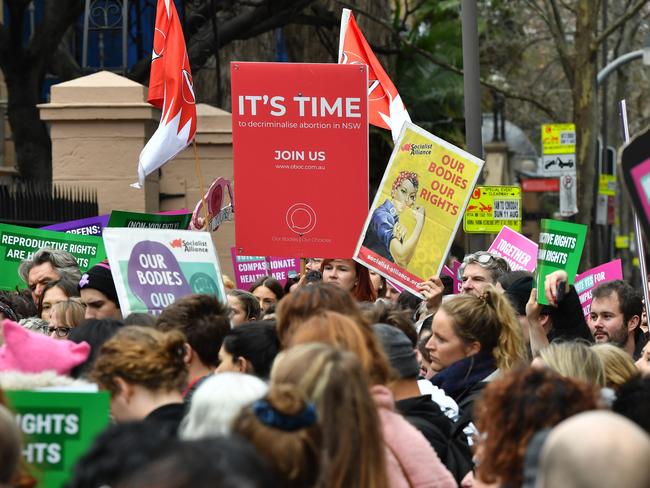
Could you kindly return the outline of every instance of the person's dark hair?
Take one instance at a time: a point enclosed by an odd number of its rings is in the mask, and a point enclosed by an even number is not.
[[[318,270],[310,270],[305,276],[305,282],[306,284],[317,283],[322,281],[322,273]]]
[[[17,322],[23,318],[25,318],[19,311],[21,307],[21,303],[24,299],[22,295],[17,292],[0,291],[0,313],[7,319]],[[34,315],[36,314],[36,310],[34,308]]]
[[[223,341],[223,347],[236,361],[240,356],[250,362],[253,368],[253,374],[263,379],[269,378],[271,368],[274,360],[280,349],[280,344],[277,335],[275,321],[260,321],[243,324],[232,329],[225,337]]]
[[[174,329],[183,332],[189,345],[197,354],[201,362],[207,366],[214,367],[218,366],[218,353],[224,337],[230,330],[230,322],[227,306],[220,302],[215,296],[204,294],[192,294],[179,299],[167,307],[158,317],[156,324],[157,329],[167,331]]]
[[[202,488],[212,488],[216,486],[220,488],[272,488],[281,486],[268,465],[250,444],[239,438],[210,438],[198,440],[181,442],[171,451],[141,469],[131,470],[132,476],[115,488],[177,488],[181,487]]]
[[[417,311],[420,304],[422,300],[410,292],[404,289],[399,295],[397,299],[397,304],[398,308],[409,311],[413,315]]]
[[[271,290],[278,300],[282,299],[285,293],[283,288],[280,282],[274,278],[270,276],[262,276],[253,283],[249,289],[251,293],[256,289],[263,286]]]
[[[25,318],[37,316],[37,307],[32,298],[31,292],[28,288],[14,292],[0,292],[1,293],[7,293],[7,299],[11,306],[18,316],[18,320]]]
[[[249,319],[256,320],[260,319],[261,309],[258,299],[252,293],[242,290],[236,289],[228,292],[227,295],[233,297],[239,301],[242,305],[246,313],[246,318]]]
[[[263,320],[267,320],[274,319],[274,315],[276,311],[276,303],[269,305],[267,309],[262,313],[262,318]]]
[[[613,411],[626,417],[637,424],[650,434],[650,378],[638,376],[619,387],[616,394],[616,399],[613,404],[612,409]]]
[[[78,378],[84,376],[89,372],[100,349],[103,344],[125,325],[122,321],[114,319],[87,319],[79,326],[72,329],[67,339],[76,343],[87,342],[91,347],[90,353],[86,361],[72,369],[70,375],[74,378]]]
[[[156,323],[156,317],[150,314],[146,313],[135,312],[128,315],[124,320],[124,325],[136,325],[154,327]]]
[[[609,297],[613,292],[617,294],[620,309],[623,314],[625,323],[627,323],[634,315],[638,316],[640,321],[643,310],[643,305],[641,295],[636,289],[623,280],[613,280],[599,285],[592,291],[592,300]]]
[[[276,310],[277,330],[280,341],[285,347],[294,333],[304,321],[327,310],[335,311],[345,315],[360,324],[368,324],[361,312],[358,304],[350,293],[335,285],[321,282],[308,286],[303,286],[283,299],[279,304]]]
[[[288,277],[283,289],[285,295],[289,293],[290,293],[291,289],[292,286],[300,281],[300,276],[298,275],[296,276]]]
[[[452,277],[447,275],[440,276],[440,278],[443,285],[443,295],[453,295],[454,293],[454,280]]]
[[[115,486],[121,481],[136,472],[140,471],[147,465],[163,455],[176,450],[180,443],[165,429],[160,429],[156,423],[146,422],[125,422],[109,426],[105,431],[98,435],[90,448],[76,463],[73,469],[72,476],[64,488],[82,488],[106,486]]]
[[[514,283],[523,278],[533,277],[533,273],[525,270],[514,270],[506,273],[502,275],[497,279],[497,283],[501,285],[501,288],[506,292]]]
[[[414,349],[417,344],[417,332],[411,318],[412,314],[408,310],[399,309],[396,304],[380,300],[373,304],[361,307],[364,315],[370,324],[375,324],[384,323],[395,327],[401,330],[410,340]]]
[[[78,285],[78,281],[74,281],[67,276],[58,280],[49,282],[44,286],[43,291],[39,299],[38,308],[37,312],[39,317],[41,317],[43,310],[43,304],[46,292],[53,288],[60,288],[66,296],[67,298],[76,297],[80,296]]]

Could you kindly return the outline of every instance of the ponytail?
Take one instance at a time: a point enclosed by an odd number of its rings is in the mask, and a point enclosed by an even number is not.
[[[527,355],[522,331],[514,310],[511,304],[504,294],[496,290],[496,288],[490,286],[486,288],[482,297],[488,306],[492,308],[497,322],[501,328],[496,347],[492,350],[498,368],[504,371],[522,365],[527,359]]]
[[[480,343],[482,351],[491,352],[499,369],[507,370],[517,366],[524,362],[527,358],[523,334],[513,308],[505,296],[490,285],[485,290],[481,296],[465,295],[458,296],[443,303],[441,308],[448,316],[452,318],[454,331],[459,338],[467,343],[476,341]]]

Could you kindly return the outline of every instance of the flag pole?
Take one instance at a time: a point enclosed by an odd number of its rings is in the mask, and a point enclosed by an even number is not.
[[[195,161],[195,170],[199,184],[199,190],[200,192],[205,221],[204,224],[204,230],[208,231],[209,229],[208,209],[205,197],[205,188],[204,179],[202,174],[196,139],[193,139],[192,143]]]
[[[639,261],[639,265],[642,283],[642,287],[644,299],[644,307],[646,307],[646,315],[649,302],[648,275],[646,267],[646,260],[643,239],[643,233],[637,212],[633,210],[633,218],[635,230],[636,243]],[[624,99],[619,102],[622,129],[624,142],[627,144],[630,140],[628,121],[627,114],[626,100]]]

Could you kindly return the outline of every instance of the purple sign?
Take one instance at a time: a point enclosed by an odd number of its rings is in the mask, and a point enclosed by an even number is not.
[[[107,226],[109,218],[109,215],[101,215],[98,216],[75,220],[42,227],[45,230],[51,230],[68,233],[87,235],[101,236],[102,234],[103,228]]]
[[[235,247],[231,247],[231,254],[237,289],[248,290],[254,281],[263,276],[271,276],[277,280],[284,286],[289,278],[300,274],[300,258],[294,258],[273,257],[257,256],[241,256],[237,255]]]
[[[138,243],[133,248],[128,263],[128,283],[132,293],[146,305],[150,313],[157,314],[177,299],[192,293],[191,289],[185,278],[173,253],[162,244],[154,241],[143,241]]]

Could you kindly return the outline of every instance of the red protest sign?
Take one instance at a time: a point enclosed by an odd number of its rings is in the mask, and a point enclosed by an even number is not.
[[[232,86],[234,167],[237,253],[243,255],[324,256],[351,258],[366,218],[368,207],[368,131],[367,108],[367,68],[363,65],[309,64],[299,63],[235,63],[231,64]]]

